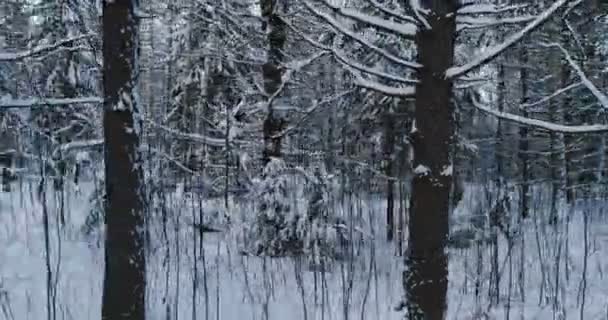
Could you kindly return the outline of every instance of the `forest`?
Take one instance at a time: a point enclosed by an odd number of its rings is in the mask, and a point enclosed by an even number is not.
[[[248,320],[379,320],[608,319],[608,0],[0,0],[0,320]]]

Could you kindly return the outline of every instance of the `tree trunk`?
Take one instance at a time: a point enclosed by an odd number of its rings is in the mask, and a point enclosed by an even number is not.
[[[264,0],[260,1],[262,16],[264,19],[264,28],[267,32],[269,47],[267,55],[267,61],[263,67],[264,89],[269,101],[266,119],[263,124],[264,144],[263,158],[264,163],[268,163],[271,158],[277,158],[281,156],[281,137],[275,136],[282,131],[285,126],[285,120],[280,117],[277,112],[273,110],[271,98],[280,89],[282,82],[282,76],[283,72],[281,64],[283,61],[283,48],[286,41],[286,27],[278,13],[277,0]]]
[[[139,133],[142,127],[137,119],[138,107],[134,91],[136,87],[134,82],[137,65],[137,24],[134,10],[135,0],[114,0],[103,2],[103,50],[104,64],[103,73],[104,95],[104,120],[106,196],[105,218],[106,228],[105,253],[105,274],[102,303],[102,319],[107,320],[127,319],[132,320],[145,320],[145,271],[143,202],[141,188],[143,179],[139,149]]]
[[[392,242],[394,238],[394,231],[395,227],[394,222],[394,191],[395,183],[393,179],[394,175],[394,160],[395,142],[394,121],[393,119],[394,115],[389,109],[385,117],[385,125],[383,153],[384,167],[385,173],[388,178],[387,181],[387,200],[386,223],[386,233],[387,241]]]
[[[446,251],[446,243],[448,232],[448,219],[450,204],[450,190],[453,178],[449,170],[452,164],[451,153],[455,127],[454,122],[454,108],[452,102],[453,81],[445,78],[445,71],[454,63],[455,17],[458,1],[454,0],[430,0],[425,3],[430,12],[426,17],[432,29],[421,27],[416,36],[418,59],[423,66],[418,73],[419,82],[416,86],[416,96],[415,125],[417,130],[413,135],[414,159],[415,174],[412,184],[411,207],[409,223],[409,244],[407,261],[408,269],[404,275],[404,284],[406,288],[409,319],[444,320],[447,304],[446,297],[448,281],[448,259]]]
[[[574,138],[569,134],[564,134],[564,171],[566,199],[568,204],[572,204],[575,198],[574,181],[574,173],[572,159],[572,153],[574,145]],[[564,124],[571,125],[573,120],[572,111],[570,111],[572,99],[571,99],[570,95],[564,95],[561,101],[562,103],[562,110],[564,117]],[[561,76],[560,75],[561,85],[562,88],[568,85],[570,81],[571,75],[570,67],[568,63],[565,59],[562,59]],[[562,41],[561,45],[567,48],[569,43],[569,31],[565,22],[562,25]]]
[[[528,158],[529,148],[529,137],[528,133],[529,129],[525,126],[521,126],[519,129],[519,156],[521,168],[522,183],[521,184],[520,210],[521,218],[526,219],[529,215],[529,202],[530,194],[529,190],[530,178],[530,171]],[[520,70],[521,99],[520,102],[522,105],[528,103],[528,58],[525,43],[522,43],[520,50],[520,62],[523,66]],[[528,113],[526,109],[522,108],[522,117],[528,117]]]

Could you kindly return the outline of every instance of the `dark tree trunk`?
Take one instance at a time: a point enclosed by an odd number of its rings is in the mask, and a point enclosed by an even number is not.
[[[276,95],[282,84],[282,76],[283,72],[281,64],[283,61],[283,50],[286,39],[286,27],[278,13],[277,0],[262,0],[260,1],[262,15],[264,19],[264,28],[267,32],[269,45],[267,60],[263,67],[264,86],[265,94],[268,96],[269,102],[266,119],[263,124],[264,144],[263,158],[264,163],[268,163],[271,158],[277,158],[281,156],[281,137],[276,136],[285,128],[285,120],[273,109],[272,105],[271,96]]]
[[[394,231],[395,227],[394,220],[394,208],[395,201],[394,197],[395,187],[395,183],[393,179],[394,173],[394,162],[395,144],[394,115],[392,112],[388,111],[385,117],[384,145],[383,147],[384,167],[385,173],[388,177],[387,182],[387,200],[386,223],[386,233],[387,241],[392,242],[394,238]]]
[[[572,156],[573,154],[572,149],[574,145],[574,138],[569,134],[564,134],[564,170],[566,199],[568,204],[572,204],[575,198],[574,181],[572,163]],[[571,107],[572,100],[569,95],[564,95],[562,101],[562,110],[564,117],[564,124],[572,125],[573,118],[571,111],[568,111]],[[571,74],[570,67],[567,61],[563,58],[562,62],[561,73],[561,88],[569,85]],[[569,41],[569,31],[565,22],[562,25],[562,41],[561,45],[567,48]]]
[[[103,48],[104,66],[103,73],[104,95],[104,121],[106,196],[105,218],[106,228],[105,253],[105,274],[102,304],[102,320],[145,320],[145,272],[143,200],[141,188],[143,179],[139,151],[139,134],[141,126],[136,118],[138,108],[134,94],[135,86],[134,82],[137,65],[137,24],[134,10],[135,0],[115,0],[103,2]]]
[[[452,164],[451,153],[455,127],[454,123],[453,90],[452,80],[445,77],[445,71],[453,64],[455,33],[455,16],[458,0],[429,0],[424,2],[431,11],[426,17],[432,29],[420,28],[416,36],[418,59],[423,66],[418,73],[419,82],[416,87],[415,131],[413,138],[415,175],[412,184],[411,207],[409,223],[409,244],[407,261],[408,269],[404,275],[404,285],[406,285],[408,313],[410,319],[439,320],[444,319],[447,305],[446,299],[448,280],[448,259],[446,251],[446,243],[448,232],[448,218],[450,206],[450,192],[453,178],[449,170]]]
[[[529,193],[530,174],[528,156],[529,150],[528,131],[529,129],[525,126],[521,126],[519,130],[519,156],[521,167],[522,182],[521,185],[520,212],[523,219],[527,218],[529,215],[530,191]],[[525,45],[522,43],[520,51],[520,59],[522,66],[520,70],[521,98],[520,102],[522,105],[528,103],[528,70],[527,72],[528,64],[528,58]],[[524,107],[522,111],[522,117],[528,117],[528,113]]]

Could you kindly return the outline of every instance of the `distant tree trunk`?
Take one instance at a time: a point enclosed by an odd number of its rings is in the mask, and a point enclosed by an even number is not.
[[[530,178],[528,155],[529,149],[528,133],[529,129],[525,126],[521,126],[519,129],[519,156],[521,168],[522,183],[521,184],[520,211],[522,219],[529,217],[529,200],[530,194],[529,190]],[[520,50],[520,62],[522,66],[520,70],[521,99],[519,103],[524,104],[528,102],[528,70],[527,72],[528,64],[528,58],[525,44],[522,43]],[[522,117],[528,117],[528,113],[525,108],[522,108]]]
[[[105,277],[103,286],[102,313],[102,320],[117,320],[121,319],[138,320],[145,320],[145,272],[143,200],[141,191],[143,178],[139,150],[141,125],[137,118],[138,106],[135,97],[135,76],[138,56],[137,43],[137,24],[134,10],[136,4],[136,0],[106,0],[103,4],[103,51],[104,118],[106,195],[105,214],[106,231],[105,250]]]
[[[430,12],[426,17],[431,28],[420,27],[416,37],[418,61],[422,66],[417,73],[419,81],[416,87],[415,123],[417,130],[413,135],[414,161],[415,174],[412,184],[411,207],[409,223],[409,244],[407,261],[408,269],[404,275],[404,284],[406,288],[409,319],[440,320],[444,319],[447,304],[448,260],[446,249],[450,203],[450,191],[454,177],[446,173],[452,164],[451,152],[455,132],[453,98],[453,81],[445,78],[445,71],[453,64],[455,35],[456,28],[455,19],[458,0],[430,0],[425,3]]]
[[[564,171],[566,200],[568,204],[572,204],[575,197],[575,193],[573,180],[574,180],[572,164],[572,149],[574,145],[574,138],[568,134],[564,134]],[[572,100],[570,95],[564,95],[561,101],[565,124],[571,125],[573,120],[572,113],[570,110]],[[560,74],[562,88],[568,85],[570,81],[570,67],[565,59],[562,59],[561,76]],[[569,31],[565,21],[562,25],[562,46],[567,47],[569,40]]]
[[[394,231],[395,227],[394,220],[394,215],[395,199],[394,195],[395,191],[395,183],[393,179],[394,175],[394,161],[395,145],[394,114],[389,110],[385,116],[385,121],[384,125],[385,129],[384,136],[383,156],[385,173],[388,177],[387,182],[387,200],[386,223],[386,233],[387,241],[391,242],[394,238]]]
[[[552,186],[550,215],[549,218],[549,223],[556,226],[558,221],[558,206],[560,194],[564,187],[563,174],[563,155],[562,151],[564,147],[564,135],[559,133],[551,132],[550,135],[551,169],[551,182]],[[549,82],[549,91],[560,90],[560,76],[561,58],[555,54],[550,57],[548,68],[553,77]],[[549,117],[551,121],[557,123],[562,122],[564,111],[559,103],[550,102],[549,109]],[[559,42],[560,32],[559,23],[551,23],[551,36],[555,35]]]
[[[283,51],[286,40],[286,27],[278,13],[277,0],[260,0],[262,16],[264,19],[264,28],[267,32],[269,47],[267,61],[263,66],[264,87],[265,93],[269,98],[279,90],[282,83],[282,76],[283,72],[281,64],[284,56]],[[268,107],[266,118],[263,123],[264,145],[263,157],[264,163],[268,163],[272,157],[281,157],[281,138],[275,136],[282,131],[285,126],[285,120],[279,116],[277,112],[272,108],[272,101]]]

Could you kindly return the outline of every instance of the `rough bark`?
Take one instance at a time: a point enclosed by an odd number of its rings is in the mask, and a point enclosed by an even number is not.
[[[408,269],[404,275],[407,296],[408,314],[410,319],[440,320],[445,318],[448,269],[448,259],[446,251],[446,244],[448,232],[448,219],[450,204],[450,190],[453,180],[451,173],[446,173],[452,164],[451,153],[455,127],[454,122],[454,108],[452,102],[453,82],[445,77],[445,71],[453,64],[455,32],[455,13],[459,1],[453,0],[428,0],[422,4],[432,11],[426,17],[432,29],[420,28],[415,39],[418,50],[418,60],[423,66],[418,73],[419,82],[416,86],[416,96],[415,125],[417,129],[413,137],[415,175],[412,184],[411,207],[409,223],[409,244],[407,261]]]
[[[104,118],[106,197],[105,218],[106,227],[105,256],[106,261],[102,303],[102,320],[128,319],[133,320],[145,320],[145,271],[143,202],[141,190],[143,177],[141,167],[139,151],[139,123],[136,119],[138,108],[134,93],[135,88],[134,75],[137,71],[137,25],[134,12],[135,0],[114,0],[103,2],[103,48],[104,66],[103,73],[104,95]]]

